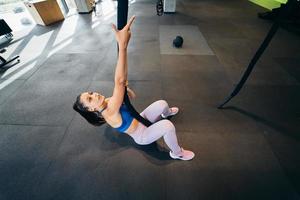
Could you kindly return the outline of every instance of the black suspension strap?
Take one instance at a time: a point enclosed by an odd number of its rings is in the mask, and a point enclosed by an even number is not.
[[[279,29],[281,20],[282,20],[288,16],[291,12],[298,0],[288,0],[286,4],[281,10],[275,21],[271,27],[268,33],[263,41],[261,45],[258,49],[248,65],[248,66],[245,71],[239,82],[228,97],[217,107],[221,110],[224,106],[226,104],[234,97],[237,95],[242,88],[246,82],[257,62],[260,58],[271,41],[278,29]]]
[[[147,127],[151,126],[152,124],[153,123],[148,120],[142,117],[135,109],[132,105],[129,99],[127,92],[127,87],[125,87],[124,98],[124,100],[123,100],[125,104],[129,110],[130,114],[136,119]]]
[[[118,30],[124,29],[122,28],[125,27],[127,23],[128,13],[128,0],[118,0],[117,15],[117,26]]]
[[[162,16],[164,11],[163,8],[163,0],[157,0],[156,7],[157,14],[158,16]]]
[[[118,0],[118,4],[117,19],[117,24],[118,30],[121,30],[127,24],[128,12],[128,0]],[[135,109],[132,105],[129,99],[127,92],[127,87],[125,87],[125,89],[123,101],[129,110],[130,114],[136,119],[147,127],[151,126],[152,124],[150,121],[142,117]]]

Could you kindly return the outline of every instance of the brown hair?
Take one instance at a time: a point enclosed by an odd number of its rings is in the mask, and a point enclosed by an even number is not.
[[[80,100],[81,95],[82,94],[78,95],[74,104],[73,105],[73,109],[76,111],[83,117],[91,124],[95,126],[100,126],[104,124],[106,122],[102,115],[99,111],[89,111],[87,107],[86,108]]]

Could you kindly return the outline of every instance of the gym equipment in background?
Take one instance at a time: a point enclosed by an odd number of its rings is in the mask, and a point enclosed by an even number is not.
[[[11,32],[13,31],[11,29],[5,21],[4,19],[0,19],[0,36],[4,36],[7,41],[11,40],[13,35]]]
[[[4,36],[8,41],[8,43],[11,39],[12,41],[13,34],[11,33],[12,31],[11,29],[5,21],[6,20],[0,19],[0,36]],[[17,62],[21,61],[17,58],[19,58],[19,56],[16,56],[8,60],[4,59],[1,55],[0,58],[0,68],[3,67],[8,64],[14,61],[15,60],[17,60]],[[0,49],[0,53],[3,53],[7,50],[3,49],[1,51]]]
[[[176,36],[176,37],[173,41],[173,46],[177,48],[181,48],[183,44],[183,38],[180,36]]]
[[[175,13],[176,9],[176,0],[164,0],[163,7],[164,13]]]
[[[231,94],[218,106],[218,109],[222,109],[226,103],[228,103],[233,97],[237,95],[244,85],[256,64],[259,59],[271,41],[281,24],[285,19],[289,17],[290,14],[294,12],[294,9],[298,7],[296,6],[299,0],[288,0],[288,1],[280,10],[280,12],[277,18],[273,24],[267,35],[261,45],[258,49],[248,65],[248,66],[244,73],[239,82],[233,90]]]
[[[58,0],[34,0],[32,1],[25,1],[24,3],[26,8],[33,18],[37,24],[45,26],[64,20],[64,16],[57,1]]]
[[[93,0],[75,0],[75,3],[79,14],[84,14],[92,12],[94,9],[95,1]]]
[[[164,11],[163,8],[163,0],[157,0],[156,7],[157,14],[158,16],[162,16]]]
[[[293,32],[300,34],[300,2],[299,0],[293,5],[293,9],[291,13],[281,22],[280,27]],[[258,13],[258,17],[265,20],[276,20],[276,19],[279,15],[282,9],[286,6],[285,4],[281,4],[281,7],[272,9],[271,11],[260,13]]]

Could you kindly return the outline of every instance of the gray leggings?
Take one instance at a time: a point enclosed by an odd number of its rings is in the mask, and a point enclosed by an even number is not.
[[[144,126],[142,123],[139,123],[137,129],[133,133],[129,134],[134,140],[138,144],[142,145],[146,145],[151,143],[157,140],[163,136],[165,142],[173,153],[177,154],[182,150],[178,144],[175,127],[172,122],[166,119],[156,122],[160,117],[161,113],[167,116],[170,114],[170,109],[167,102],[164,100],[158,100],[147,107],[141,114],[145,118],[154,123],[149,127]]]

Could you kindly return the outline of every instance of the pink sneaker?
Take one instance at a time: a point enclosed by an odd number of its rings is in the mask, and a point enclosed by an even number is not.
[[[192,151],[186,150],[185,151],[182,147],[181,149],[181,153],[180,151],[179,155],[175,155],[174,152],[173,154],[171,150],[169,153],[170,157],[174,159],[189,160],[193,159],[195,155]]]
[[[165,119],[172,116],[176,115],[179,111],[179,108],[177,107],[174,107],[170,108],[170,114],[167,116],[166,116],[163,114],[161,114],[161,117]]]

